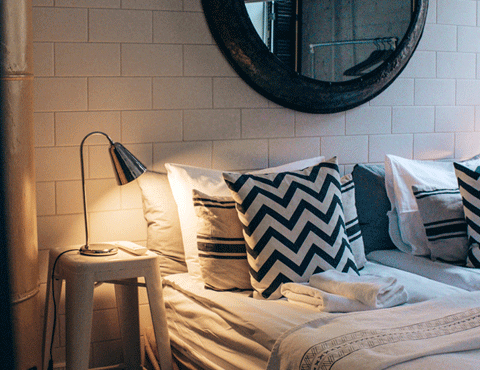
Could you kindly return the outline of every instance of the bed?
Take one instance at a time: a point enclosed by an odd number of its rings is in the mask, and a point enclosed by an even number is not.
[[[314,158],[260,171],[234,173],[174,164],[166,164],[167,173],[148,172],[139,179],[148,229],[148,247],[159,252],[165,303],[173,353],[180,367],[190,369],[419,369],[450,368],[477,369],[480,358],[480,270],[476,268],[477,246],[470,213],[464,207],[466,195],[455,186],[459,176],[453,163],[414,161],[387,155],[385,165],[356,165],[352,174],[340,177],[336,159]],[[428,238],[427,225],[446,220],[424,220],[440,215],[455,219],[459,211],[464,223],[446,238]],[[425,214],[424,210],[433,206],[415,198],[415,191],[406,202],[403,192],[413,186],[417,191],[455,189],[455,195],[435,196],[435,207],[449,207]],[[377,289],[383,283],[395,290],[383,306],[378,304],[380,295],[376,289],[373,304],[367,304],[360,295],[364,280]],[[462,170],[476,168],[480,163],[476,157],[458,164]],[[322,284],[319,297],[315,283],[324,282],[328,273],[332,289]],[[288,195],[292,209],[280,200],[276,190]],[[309,215],[302,221],[295,210],[302,205]],[[430,170],[431,163],[447,179],[437,185],[439,175]],[[421,231],[422,240],[402,239],[404,235],[415,237]],[[147,330],[147,348],[155,346]],[[295,224],[288,224],[283,217],[289,212],[289,221],[296,217]],[[431,174],[426,180],[418,176],[426,172]],[[403,223],[419,229],[415,231],[406,229]],[[347,282],[341,286],[336,280],[338,276]],[[150,359],[155,369],[155,357],[153,353]],[[320,197],[322,205],[315,203]]]

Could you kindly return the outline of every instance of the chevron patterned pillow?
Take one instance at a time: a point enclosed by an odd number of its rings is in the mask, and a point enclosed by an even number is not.
[[[466,222],[467,222],[467,233],[470,243],[480,243],[480,173],[477,172],[459,163],[454,163],[454,166],[462,199]]]
[[[341,186],[336,157],[315,166],[299,171],[257,175],[232,173],[223,173],[224,178],[235,200],[239,218],[243,225],[243,232],[247,246],[247,255],[250,271],[252,287],[265,299],[276,299],[281,297],[280,288],[282,283],[291,282],[307,282],[312,274],[331,269],[335,269],[347,273],[358,272],[345,230],[344,214],[341,199]]]
[[[471,246],[467,256],[467,267],[478,268],[480,268],[480,245],[474,242]]]
[[[474,169],[471,169],[464,165],[459,163],[454,163],[454,166],[462,199],[466,222],[467,222],[467,233],[470,245],[471,245],[467,258],[467,266],[472,267],[480,267],[479,259],[480,255],[478,244],[480,244],[480,172],[476,172],[480,169],[480,166]]]

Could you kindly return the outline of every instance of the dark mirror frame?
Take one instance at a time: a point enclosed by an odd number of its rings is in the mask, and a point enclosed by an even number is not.
[[[335,113],[354,108],[376,97],[391,84],[404,68],[415,50],[422,35],[427,15],[428,0],[417,0],[415,4],[411,23],[405,35],[392,55],[382,64],[374,70],[363,76],[346,82],[328,82],[315,80],[301,75],[288,68],[275,56],[271,53],[258,35],[249,17],[243,0],[202,0],[205,17],[215,40],[223,53],[240,77],[259,93],[279,105],[299,111],[311,113]]]

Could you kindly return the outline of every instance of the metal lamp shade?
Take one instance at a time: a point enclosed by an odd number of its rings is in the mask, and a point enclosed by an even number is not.
[[[147,168],[129,151],[121,144],[116,142],[111,145],[109,150],[113,163],[118,183],[122,185],[126,184],[134,180],[147,171]]]

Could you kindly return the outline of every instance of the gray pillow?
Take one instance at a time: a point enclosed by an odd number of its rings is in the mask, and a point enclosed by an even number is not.
[[[365,254],[375,250],[396,249],[389,235],[388,228],[389,221],[386,213],[390,210],[391,205],[386,193],[385,182],[385,169],[383,165],[362,164],[358,164],[354,166],[352,174],[355,185],[355,193],[357,213],[365,248]]]

